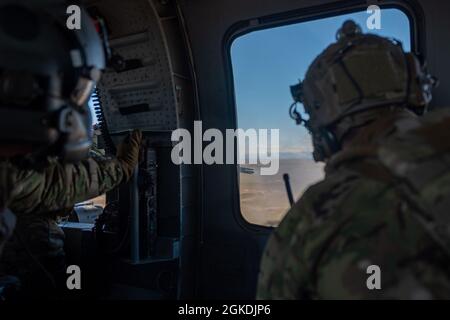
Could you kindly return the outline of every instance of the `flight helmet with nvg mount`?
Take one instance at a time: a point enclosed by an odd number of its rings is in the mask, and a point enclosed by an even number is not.
[[[317,161],[324,161],[340,150],[340,137],[336,137],[332,129],[335,124],[353,115],[368,111],[381,112],[386,107],[410,108],[416,112],[424,112],[432,97],[431,90],[437,84],[437,80],[428,74],[415,55],[404,51],[401,42],[372,34],[363,34],[361,28],[354,22],[348,19],[337,32],[337,41],[325,49],[312,63],[308,69],[304,81],[291,87],[291,93],[295,101],[290,110],[291,117],[299,124],[304,124],[311,134],[314,147],[313,157]],[[302,103],[309,119],[305,120],[296,108],[297,103]],[[362,124],[353,123],[348,125],[348,129]]]

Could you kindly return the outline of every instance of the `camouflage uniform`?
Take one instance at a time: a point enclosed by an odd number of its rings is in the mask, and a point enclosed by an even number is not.
[[[364,129],[351,146],[335,154],[327,163],[325,180],[309,188],[301,198],[292,208],[269,240],[262,260],[257,297],[263,299],[429,299],[450,298],[450,230],[450,196],[450,111],[431,112],[423,118],[412,118],[408,121],[393,119],[390,124],[380,120]],[[378,265],[381,270],[381,290],[369,290],[366,283],[370,275],[366,272],[369,265]]]
[[[55,160],[51,160],[50,164],[41,170],[32,169],[25,169],[15,164],[8,162],[2,164],[9,166],[9,174],[15,186],[7,207],[17,215],[17,224],[13,237],[5,246],[0,265],[0,273],[14,275],[20,278],[24,287],[31,286],[41,291],[54,287],[56,282],[61,282],[57,278],[65,273],[64,264],[64,233],[57,223],[57,217],[69,213],[75,203],[81,202],[105,193],[120,184],[125,176],[125,172],[122,162],[115,158],[111,159],[95,156],[76,164],[62,164]]]

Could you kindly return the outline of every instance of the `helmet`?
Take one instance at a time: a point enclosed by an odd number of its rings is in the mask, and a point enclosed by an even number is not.
[[[337,42],[332,44],[321,53],[309,67],[303,82],[291,87],[291,92],[296,102],[302,103],[309,117],[307,121],[303,119],[293,104],[290,111],[292,117],[299,123],[304,123],[312,134],[314,147],[314,157],[318,162],[326,159],[339,150],[339,139],[335,137],[330,128],[343,119],[361,112],[371,110],[373,114],[377,114],[376,109],[380,112],[385,106],[397,106],[424,110],[432,98],[431,89],[436,84],[436,80],[425,72],[415,55],[411,53],[405,53],[400,42],[371,34],[362,34],[361,28],[351,20],[344,23],[337,33]]]
[[[87,102],[105,66],[104,48],[91,19],[82,7],[80,16],[81,28],[71,30],[65,25],[69,16],[66,12],[69,4],[64,1],[54,0],[25,1],[21,0],[6,0],[0,2],[0,142],[3,155],[12,150],[22,153],[44,152],[51,155],[58,155],[68,160],[77,160],[88,154],[92,133],[92,121]]]

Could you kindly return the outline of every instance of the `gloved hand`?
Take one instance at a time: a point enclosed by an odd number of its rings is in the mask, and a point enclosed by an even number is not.
[[[142,142],[142,134],[141,130],[136,129],[127,136],[117,147],[117,152],[116,156],[122,165],[125,177],[128,181],[132,175],[134,170],[138,163],[139,157],[139,152]]]

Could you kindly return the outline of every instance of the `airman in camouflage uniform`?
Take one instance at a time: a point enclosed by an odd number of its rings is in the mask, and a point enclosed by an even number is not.
[[[311,65],[301,86],[293,87],[297,102],[302,102],[310,118],[307,122],[294,110],[291,114],[300,122],[305,122],[313,137],[316,160],[326,161],[326,176],[324,180],[309,188],[289,212],[269,240],[262,259],[257,298],[262,299],[435,299],[450,298],[450,186],[450,112],[446,109],[430,112],[421,118],[414,113],[427,105],[431,99],[430,90],[434,83],[411,54],[405,54],[398,43],[372,35],[363,35],[357,25],[348,20],[339,31],[337,42],[326,49]],[[372,272],[369,266],[379,266],[381,284],[373,289]]]
[[[16,219],[14,214],[13,213],[9,211],[5,211],[5,209],[3,209],[0,213],[0,256],[2,255],[3,249],[4,246],[6,242],[11,235],[14,228]]]
[[[27,169],[11,161],[3,162],[8,168],[9,177],[14,186],[7,207],[17,215],[17,224],[11,240],[5,245],[3,256],[0,260],[0,273],[16,276],[20,279],[25,290],[31,290],[25,294],[42,293],[64,283],[61,278],[65,276],[64,244],[64,233],[58,225],[57,220],[71,211],[75,203],[82,202],[105,193],[109,191],[130,178],[138,160],[142,135],[140,131],[136,130],[118,146],[117,157],[109,158],[95,155],[88,159],[74,164],[65,164],[51,158],[50,163],[40,170],[33,168]]]

